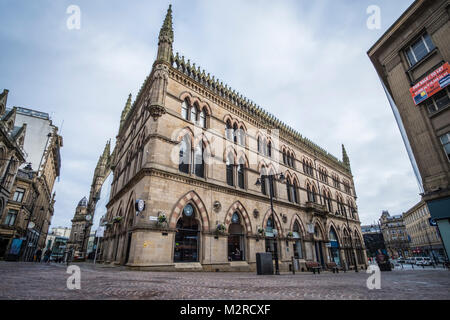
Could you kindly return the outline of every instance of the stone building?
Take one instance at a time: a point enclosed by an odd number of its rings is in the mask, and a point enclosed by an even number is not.
[[[46,244],[46,238],[54,211],[55,197],[53,190],[56,179],[60,174],[61,159],[60,150],[63,144],[62,138],[58,133],[58,127],[54,126],[48,114],[43,112],[15,106],[16,118],[16,123],[20,125],[26,125],[27,130],[24,136],[23,147],[26,153],[27,163],[22,165],[14,182],[13,191],[7,205],[7,210],[16,214],[14,226],[15,231],[14,236],[17,242],[22,241],[21,248],[22,259],[26,261],[33,259],[34,253],[37,249],[43,249]]]
[[[368,52],[370,58],[382,82],[403,137],[410,158],[421,188],[422,199],[427,205],[431,215],[437,222],[448,256],[450,248],[450,110],[450,74],[450,42],[449,38],[450,30],[450,0],[416,0],[373,46]]]
[[[391,258],[405,257],[409,255],[409,243],[405,225],[402,215],[398,215],[390,216],[389,211],[383,211],[380,220],[380,226],[387,252]]]
[[[363,236],[366,249],[366,253],[368,257],[374,258],[380,251],[385,254],[387,253],[383,235],[380,225],[376,224],[372,225],[361,226]]]
[[[410,239],[410,244],[411,254],[422,256],[428,256],[434,258],[436,261],[445,259],[445,252],[439,232],[436,226],[432,226],[430,222],[431,217],[427,205],[422,201],[421,201],[402,215],[405,223],[407,233]]]
[[[72,232],[69,241],[69,247],[73,247],[78,258],[84,258],[88,249],[89,241],[94,218],[97,201],[99,200],[101,190],[106,178],[107,178],[111,171],[111,142],[108,140],[103,152],[100,156],[95,169],[89,195],[89,200],[83,198],[78,204],[72,223]]]
[[[172,11],[170,6],[159,34],[158,53],[152,69],[133,103],[127,103],[123,113],[112,160],[113,180],[106,218],[108,225],[102,245],[103,261],[126,265],[132,268],[155,270],[256,270],[256,253],[268,251],[279,257],[280,270],[288,270],[292,257],[297,258],[303,267],[306,261],[315,261],[324,266],[333,260],[340,265],[366,267],[366,259],[356,203],[356,196],[349,158],[344,147],[342,162],[283,123],[182,56],[173,53]],[[283,174],[285,179],[271,179],[275,175]],[[270,204],[271,193],[273,197],[273,213]]]
[[[7,204],[12,195],[15,200],[16,198],[14,184],[20,165],[25,162],[26,153],[23,148],[27,125],[23,124],[19,126],[15,123],[17,107],[7,111],[7,100],[9,91],[4,89],[0,96],[0,181],[0,259],[8,255],[12,240],[16,234],[16,223],[19,213],[17,210],[7,208]]]

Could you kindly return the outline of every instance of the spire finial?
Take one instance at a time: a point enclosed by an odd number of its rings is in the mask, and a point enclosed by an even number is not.
[[[171,4],[170,4],[164,21],[162,26],[160,30],[159,39],[159,44],[160,44],[165,41],[169,42],[171,45],[173,42],[174,38],[172,22],[172,13]]]
[[[345,148],[344,144],[342,144],[342,160],[345,166],[351,171],[350,162],[348,155]]]

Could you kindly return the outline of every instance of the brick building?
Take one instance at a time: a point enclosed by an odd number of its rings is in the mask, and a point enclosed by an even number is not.
[[[133,268],[156,270],[255,270],[256,252],[271,252],[279,258],[281,270],[288,270],[292,257],[297,258],[303,267],[306,261],[315,261],[324,266],[331,261],[354,268],[355,264],[365,268],[366,260],[356,201],[356,196],[349,158],[344,147],[342,161],[336,158],[277,119],[182,56],[173,52],[172,12],[170,6],[159,35],[158,52],[152,69],[133,103],[127,103],[121,118],[121,123],[112,157],[113,180],[106,219],[108,224],[101,246],[102,259],[106,262],[126,265]],[[270,197],[272,193],[274,209],[272,213]]]

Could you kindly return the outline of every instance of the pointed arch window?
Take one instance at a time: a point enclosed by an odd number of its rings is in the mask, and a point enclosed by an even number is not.
[[[293,229],[293,233],[295,241],[294,244],[294,258],[297,259],[303,259],[302,240],[300,235],[301,235],[300,227],[298,221],[295,221]]]
[[[298,188],[297,183],[294,179],[294,182],[291,189],[292,193],[292,197],[294,202],[298,204],[299,203],[297,193]]]
[[[227,184],[230,186],[234,186],[234,161],[233,156],[231,153],[227,156],[226,169],[226,176]]]
[[[245,144],[245,131],[243,127],[242,126],[239,130],[239,141],[240,145],[244,146]]]
[[[239,188],[244,189],[245,187],[245,181],[244,177],[245,163],[243,158],[241,158],[239,162],[238,169],[238,184]]]
[[[287,191],[288,201],[291,202],[293,201],[291,188],[292,188],[291,182],[289,178],[288,177],[286,185],[287,189]]]
[[[190,120],[194,123],[198,122],[197,121],[197,115],[198,111],[196,106],[195,105],[191,107],[191,111]]]
[[[188,112],[189,106],[187,100],[185,100],[184,102],[183,100],[181,114],[183,119],[188,120],[189,114],[189,110]]]
[[[226,125],[226,136],[228,140],[232,140],[232,135],[233,137],[232,129],[233,131],[232,126],[230,120],[227,120]]]
[[[267,195],[266,180],[267,180],[266,177],[267,173],[265,168],[263,167],[261,171],[261,190],[262,194]]]
[[[260,154],[261,152],[261,140],[259,136],[258,135],[257,142],[257,149]]]
[[[203,128],[207,128],[206,117],[206,113],[205,109],[201,109],[203,110],[200,113],[200,124],[202,127]]]
[[[189,173],[190,166],[191,160],[190,162],[191,146],[190,139],[189,135],[185,135],[182,140],[180,145],[179,160],[179,171],[186,173]]]
[[[268,186],[267,186],[269,191],[275,199],[276,195],[276,191],[275,187],[274,178],[270,179],[266,179]],[[274,177],[275,175],[275,173],[271,170],[270,172],[270,176]]]
[[[237,124],[234,124],[233,127],[233,142],[236,143],[238,142],[238,133],[237,130],[238,132],[237,128],[238,130]]]
[[[267,149],[268,153],[269,158],[270,157],[272,157],[272,144],[270,140],[268,143]]]
[[[283,162],[286,166],[287,163],[287,160],[286,151],[283,151]]]
[[[204,146],[203,141],[199,141],[194,151],[194,165],[195,175],[202,178],[204,177],[204,161],[203,157],[204,151]]]

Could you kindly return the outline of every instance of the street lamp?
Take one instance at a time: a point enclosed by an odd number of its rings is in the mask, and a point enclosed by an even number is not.
[[[260,178],[258,178],[255,184],[257,186],[261,186],[262,184],[261,180],[264,180],[264,184],[265,183],[265,179],[269,179],[269,186],[270,184],[269,190],[270,196],[271,214],[273,223],[275,224],[273,205],[273,196],[274,192],[273,187],[274,181],[279,181],[284,184],[285,178],[282,172],[279,174],[263,175],[262,174]],[[279,275],[279,268],[278,251],[277,244],[275,241],[274,245],[274,249],[275,263],[276,275]]]

